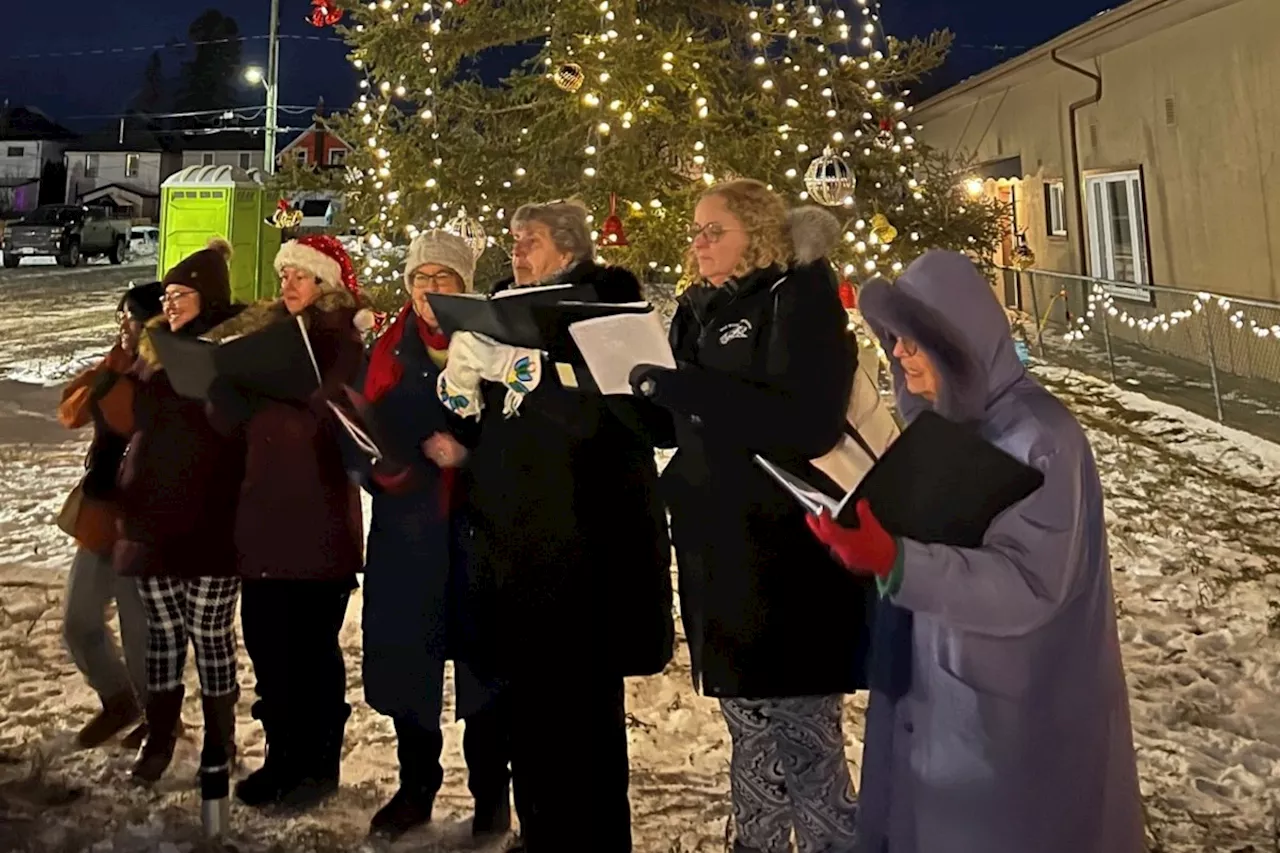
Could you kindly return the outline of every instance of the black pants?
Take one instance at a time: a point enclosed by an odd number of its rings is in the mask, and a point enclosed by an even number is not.
[[[345,720],[350,708],[346,703],[346,671],[339,638],[353,581],[304,581],[265,579],[243,581],[241,596],[241,614],[244,643],[254,668],[258,698],[253,715],[264,722],[270,739],[272,732],[267,720],[282,720],[278,728],[287,728],[300,723]]]
[[[583,838],[590,838],[592,853],[628,853],[632,850],[629,796],[629,763],[622,679],[597,679],[587,684],[543,677],[517,681],[505,692],[499,704],[510,741],[515,804],[527,853],[559,853],[579,847]]]
[[[495,705],[464,718],[462,746],[468,772],[468,787],[477,803],[485,806],[507,799],[510,779],[509,762],[509,746],[500,709]],[[443,736],[439,728],[431,728],[408,716],[394,719],[397,736],[397,747],[402,785],[434,795],[442,785],[444,772],[439,760],[443,749]]]

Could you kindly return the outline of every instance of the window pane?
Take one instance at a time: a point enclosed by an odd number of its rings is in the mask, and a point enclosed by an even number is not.
[[[1107,236],[1105,225],[1107,218],[1107,209],[1105,205],[1103,194],[1103,186],[1101,182],[1093,182],[1090,190],[1091,202],[1091,220],[1093,251],[1093,273],[1095,277],[1107,278],[1111,277]]]
[[[1109,217],[1107,224],[1111,241],[1111,259],[1113,267],[1113,277],[1118,281],[1136,282],[1138,269],[1137,248],[1135,240],[1134,215],[1130,205],[1129,187],[1127,181],[1108,181],[1105,186]]]
[[[239,167],[244,170],[247,170],[251,168],[251,154],[247,152],[241,152],[239,155]]]

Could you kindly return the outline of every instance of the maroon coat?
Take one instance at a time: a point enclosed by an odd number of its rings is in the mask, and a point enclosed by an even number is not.
[[[362,521],[358,487],[348,477],[339,438],[342,429],[324,402],[337,397],[343,384],[354,384],[361,367],[364,346],[353,324],[356,309],[355,300],[345,292],[324,294],[304,315],[324,384],[307,405],[259,399],[240,414],[215,398],[211,414],[220,427],[244,436],[246,447],[245,471],[240,491],[234,536],[240,576],[247,579],[338,580],[354,577],[362,568]],[[253,307],[209,334],[213,339],[252,332],[274,322],[292,321],[281,302]]]
[[[225,436],[211,427],[202,402],[178,396],[152,349],[144,339],[138,363],[126,379],[133,384],[134,396],[132,433],[119,473],[119,506],[123,513],[119,538],[112,553],[115,569],[124,576],[196,578],[234,576],[238,569],[231,535],[235,524],[237,499],[244,469],[244,440]]]

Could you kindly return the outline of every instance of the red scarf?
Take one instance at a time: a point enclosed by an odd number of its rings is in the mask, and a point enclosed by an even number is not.
[[[442,368],[448,348],[448,336],[439,330],[432,330],[413,310],[412,303],[408,303],[400,311],[395,320],[376,342],[371,352],[364,387],[364,397],[373,404],[399,383],[403,376],[404,369],[395,353],[409,324],[413,324],[430,357]],[[456,469],[441,469],[441,512],[447,514],[451,508]]]

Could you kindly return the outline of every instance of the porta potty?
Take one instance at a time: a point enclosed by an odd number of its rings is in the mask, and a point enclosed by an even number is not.
[[[230,275],[233,301],[247,303],[277,296],[280,285],[272,267],[281,243],[281,232],[267,221],[275,209],[258,172],[249,173],[234,166],[189,166],[166,179],[162,186],[160,237],[158,252],[158,277],[188,254],[205,247],[213,237],[225,237],[232,246]]]

